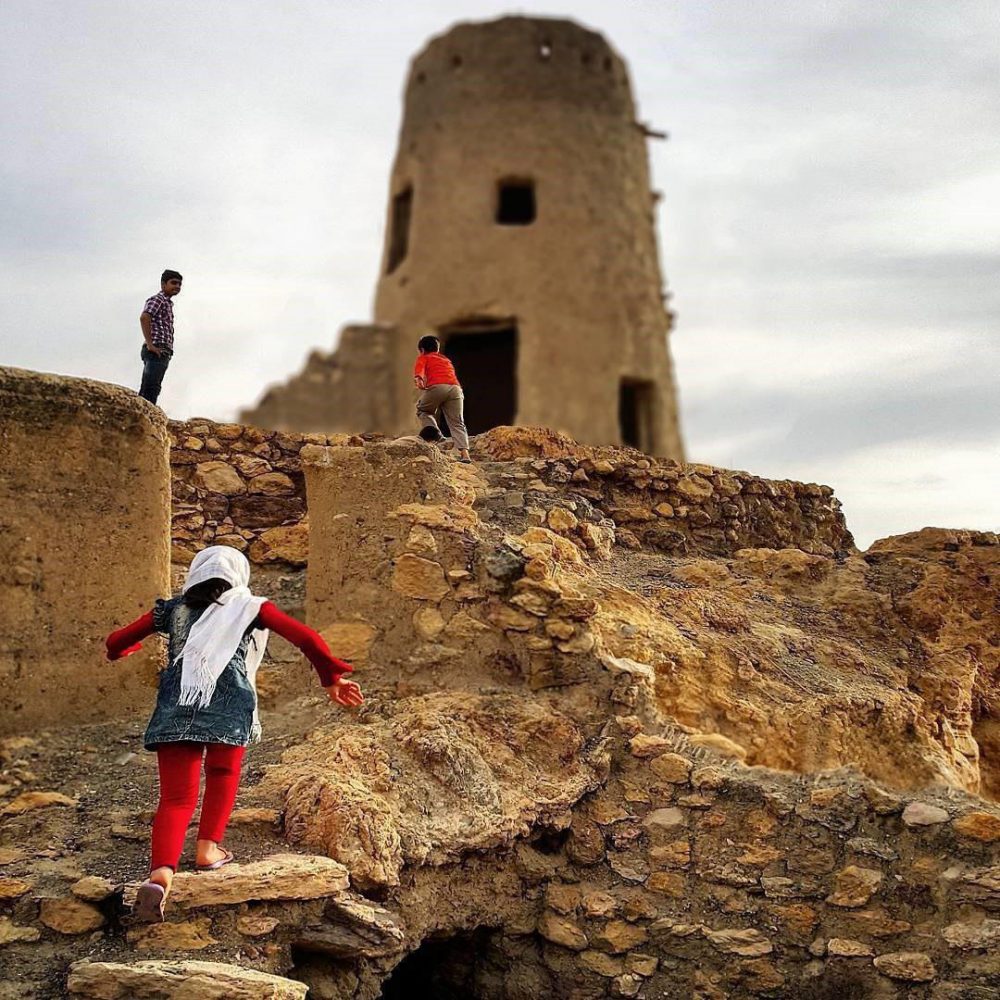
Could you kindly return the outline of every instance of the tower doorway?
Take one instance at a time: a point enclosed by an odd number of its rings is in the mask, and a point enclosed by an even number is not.
[[[478,434],[498,425],[513,425],[517,411],[517,393],[516,380],[518,331],[514,319],[500,320],[471,320],[444,327],[439,330],[443,353],[453,362],[465,396],[465,421],[470,434]]]
[[[626,378],[621,381],[619,396],[619,426],[622,443],[640,450],[648,454],[653,454],[655,449],[654,432],[655,394],[655,386],[653,382]]]

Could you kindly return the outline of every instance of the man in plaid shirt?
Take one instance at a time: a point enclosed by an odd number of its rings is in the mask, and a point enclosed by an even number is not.
[[[155,404],[160,392],[163,378],[173,353],[174,331],[172,297],[180,292],[182,284],[182,275],[174,270],[165,270],[161,276],[161,291],[147,299],[140,317],[140,323],[145,343],[142,348],[141,356],[144,366],[139,396]]]

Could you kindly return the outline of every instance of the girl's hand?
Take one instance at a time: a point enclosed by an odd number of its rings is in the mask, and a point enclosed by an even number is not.
[[[364,700],[360,687],[357,683],[342,676],[331,685],[325,688],[331,701],[346,707],[356,707],[361,705]]]
[[[142,649],[142,643],[137,643],[117,653],[113,653],[110,649],[107,652],[107,660],[114,661],[120,659],[137,652]]]

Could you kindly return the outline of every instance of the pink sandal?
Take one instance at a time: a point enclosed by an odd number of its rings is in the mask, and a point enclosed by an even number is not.
[[[196,871],[201,872],[207,872],[219,869],[224,866],[234,861],[235,857],[232,852],[224,849],[225,853],[223,858],[218,859],[218,860],[207,865],[196,865]]]
[[[162,885],[147,880],[138,889],[132,909],[132,916],[135,923],[158,923],[164,921],[164,912],[166,892]]]

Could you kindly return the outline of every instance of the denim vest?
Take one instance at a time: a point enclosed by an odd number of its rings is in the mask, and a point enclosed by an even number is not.
[[[246,674],[246,654],[252,638],[253,624],[247,629],[231,659],[218,678],[210,703],[206,706],[180,706],[181,664],[179,659],[191,627],[204,611],[187,608],[180,596],[169,600],[157,600],[153,613],[154,628],[168,637],[168,663],[159,676],[159,686],[156,706],[146,730],[144,741],[146,749],[153,750],[160,744],[175,742],[211,743],[244,746],[259,739],[259,727],[254,724],[256,694],[254,686]]]

